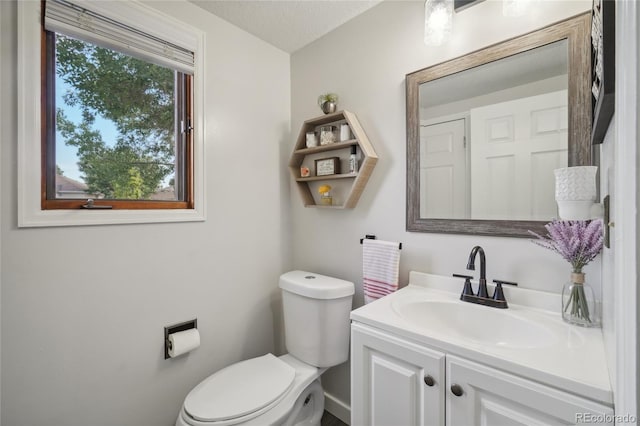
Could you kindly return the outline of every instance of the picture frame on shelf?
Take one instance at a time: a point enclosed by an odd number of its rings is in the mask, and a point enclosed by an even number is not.
[[[315,164],[316,176],[327,176],[341,173],[340,172],[340,161],[339,157],[328,157],[330,158],[316,159]]]
[[[614,112],[615,96],[615,0],[593,0],[592,9],[591,47],[592,87],[592,100],[593,116],[591,139],[591,144],[599,144],[603,142]]]

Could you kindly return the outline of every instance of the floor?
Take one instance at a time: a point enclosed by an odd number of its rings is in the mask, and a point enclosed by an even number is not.
[[[326,411],[325,411],[321,420],[321,426],[347,426],[346,424],[330,413]]]

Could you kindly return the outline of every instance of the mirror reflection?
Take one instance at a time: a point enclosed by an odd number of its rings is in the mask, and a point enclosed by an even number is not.
[[[419,117],[419,218],[438,219],[469,219],[547,221],[558,215],[554,195],[554,169],[568,166],[568,41],[565,39],[479,66],[420,84],[418,91]]]

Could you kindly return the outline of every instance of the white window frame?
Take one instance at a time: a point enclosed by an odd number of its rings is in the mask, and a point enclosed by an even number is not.
[[[193,83],[193,183],[194,209],[94,210],[81,209],[65,210],[41,210],[41,30],[41,3],[37,1],[18,1],[18,8],[18,142],[18,227],[75,226],[92,225],[202,221],[206,219],[204,188],[205,178],[204,161],[205,157],[204,146],[205,123],[204,98],[204,57],[205,36],[203,32],[187,24],[136,1],[93,2],[84,0],[73,0],[79,4],[86,3],[92,10],[191,50],[195,56]]]

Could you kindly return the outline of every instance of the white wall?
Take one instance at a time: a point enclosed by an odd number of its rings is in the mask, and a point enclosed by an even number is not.
[[[145,426],[173,425],[186,393],[208,374],[228,364],[281,347],[281,340],[273,331],[281,329],[277,276],[290,267],[288,161],[290,109],[289,55],[184,1],[148,2],[153,7],[206,31],[206,171],[207,221],[197,223],[31,229],[17,229],[16,110],[15,72],[16,2],[1,1],[2,35],[1,195],[2,367],[2,422],[7,425],[54,426],[92,425]],[[197,317],[202,339],[202,346],[184,358],[163,360],[163,326]]]
[[[4,76],[12,73],[12,61],[2,60],[0,63],[0,93],[6,94],[10,89]],[[15,56],[12,52],[13,43],[10,37],[3,37],[0,37],[0,58],[6,58]],[[4,35],[4,29],[9,25],[11,25],[10,14],[4,13],[4,6],[0,3],[0,35]],[[2,360],[1,325],[0,328],[0,426],[2,422],[2,394],[1,389],[2,377],[1,368]],[[0,230],[0,325],[2,314],[1,302],[2,276],[2,239]],[[3,125],[0,129],[0,141],[6,140],[11,131]],[[5,102],[0,102],[0,118],[9,113],[6,111]],[[2,153],[0,149],[0,188],[2,188]],[[2,222],[2,208],[0,207],[0,225]],[[3,204],[0,197],[0,206]]]
[[[403,242],[400,282],[406,283],[410,269],[442,274],[464,272],[469,250],[478,243],[487,251],[487,277],[518,281],[522,287],[559,292],[570,271],[569,265],[557,255],[534,245],[525,239],[418,233],[405,232],[405,74],[447,60],[591,9],[591,0],[569,1],[538,2],[534,11],[522,18],[503,18],[501,12],[501,1],[484,1],[455,15],[454,36],[448,44],[439,48],[427,48],[423,43],[423,1],[386,1],[359,16],[317,41],[294,53],[291,59],[292,99],[292,132],[297,133],[305,119],[319,115],[315,100],[320,93],[334,91],[340,95],[339,106],[356,114],[380,157],[379,161],[357,207],[352,210],[305,209],[296,194],[292,195],[294,266],[354,281],[357,285],[356,306],[362,303],[360,238],[369,233],[376,234],[378,238]],[[323,382],[327,392],[343,402],[349,403],[349,372],[347,364],[328,371]],[[599,287],[600,265],[598,260],[586,269],[588,281]]]
[[[421,108],[420,112],[421,122],[436,120],[441,117],[446,117],[452,115],[468,114],[471,109],[480,107],[514,100],[562,90],[567,90],[569,76],[565,75],[553,77],[522,85],[470,98],[426,108]]]
[[[640,108],[640,44],[638,40],[640,33],[640,9],[636,2],[616,2],[616,63],[615,112],[601,148],[601,192],[611,196],[611,220],[616,225],[611,230],[611,248],[604,250],[602,265],[603,312],[603,329],[610,374],[614,391],[616,414],[638,416],[639,378],[638,343],[640,339],[638,324],[639,283],[638,274],[640,235],[640,218],[638,211],[640,204],[640,187],[638,183],[638,172],[640,165],[640,152],[638,148],[640,132],[640,123],[637,119]]]
[[[615,260],[616,250],[615,238],[617,234],[615,228],[611,228],[611,243],[609,248],[603,248],[602,257],[602,296],[603,333],[608,364],[609,372],[615,372],[616,348],[615,317],[615,297],[614,284],[616,280]],[[600,189],[601,197],[610,195],[610,214],[613,221],[616,217],[617,211],[616,205],[613,201],[617,199],[615,180],[615,123],[615,115],[600,147]],[[615,374],[610,374],[612,385],[615,389]]]

